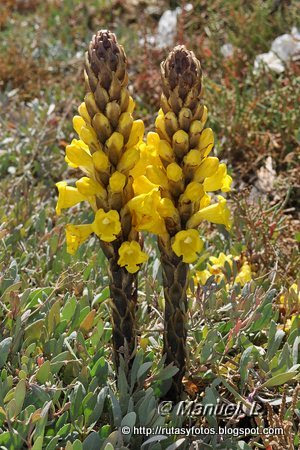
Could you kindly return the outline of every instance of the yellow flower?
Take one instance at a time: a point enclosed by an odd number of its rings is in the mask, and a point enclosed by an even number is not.
[[[83,102],[79,105],[78,110],[78,111],[81,116],[85,121],[87,124],[91,124],[91,119],[87,110],[87,108],[85,102]]]
[[[172,248],[174,252],[178,257],[182,256],[182,260],[186,263],[190,263],[194,262],[197,258],[197,252],[201,251],[203,247],[203,242],[200,238],[199,233],[195,230],[182,230],[175,235],[174,241],[172,244]]]
[[[134,241],[129,242],[123,242],[118,251],[119,255],[118,263],[121,267],[125,267],[129,273],[135,273],[140,269],[139,265],[147,261],[148,255],[142,251],[140,246],[138,242]]]
[[[80,245],[88,238],[93,231],[91,224],[75,225],[70,224],[66,225],[66,234],[67,252],[70,254],[74,254],[77,250]]]
[[[231,254],[227,255],[226,255],[222,252],[221,252],[218,257],[211,256],[209,259],[212,264],[213,262],[213,268],[224,267],[225,263],[227,261],[232,268],[232,260],[233,258]]]
[[[162,167],[161,161],[158,155],[159,137],[157,133],[150,132],[147,136],[147,143],[142,142],[139,146],[139,159],[134,166],[130,171],[130,175],[135,179],[140,176],[145,175],[146,169],[150,164],[156,167]]]
[[[93,171],[93,161],[88,147],[83,141],[79,140],[73,139],[71,144],[66,147],[66,155],[65,159],[67,163],[73,167],[77,167],[84,168],[88,169],[88,171]]]
[[[204,220],[217,224],[224,224],[227,230],[231,229],[230,212],[228,208],[226,200],[223,196],[218,196],[219,202],[208,206],[200,210],[196,213],[188,220],[187,225],[188,228],[195,228]]]
[[[87,197],[81,193],[80,193],[78,189],[74,187],[68,186],[66,182],[65,181],[61,181],[57,183],[56,184],[59,194],[56,207],[56,211],[57,215],[61,215],[61,209],[68,208],[69,208],[83,201],[87,200]]]
[[[82,195],[87,196],[92,196],[97,195],[103,198],[107,197],[106,196],[106,191],[101,184],[88,177],[83,177],[76,181],[76,185],[78,190]]]
[[[194,175],[194,181],[201,182],[206,178],[209,177],[213,176],[214,173],[218,170],[219,162],[218,158],[216,157],[206,157],[201,164],[197,169]]]
[[[194,278],[194,283],[197,284],[205,285],[205,284],[208,279],[212,275],[209,271],[209,270],[206,269],[202,271],[196,271]]]
[[[183,192],[182,197],[193,202],[195,202],[199,200],[203,197],[204,193],[202,184],[198,183],[193,181],[194,182],[189,183],[186,188],[184,194]]]
[[[205,191],[211,191],[209,192],[215,191],[220,189],[223,191],[229,191],[232,180],[232,178],[228,175],[227,174],[227,170],[226,166],[224,163],[220,164],[217,170],[213,175],[206,178],[205,179],[203,185]]]
[[[282,327],[285,331],[290,332],[291,328],[293,327],[294,329],[299,329],[300,323],[300,314],[293,314],[290,319],[287,319],[287,320],[284,327],[282,326],[280,326],[281,329]],[[294,321],[295,323],[296,328],[294,328]]]
[[[134,180],[133,185],[134,192],[136,196],[140,196],[139,195],[148,193],[154,190],[157,190],[157,185],[151,182],[146,176],[142,175],[141,175]]]
[[[248,282],[251,281],[252,277],[252,273],[251,268],[248,262],[245,262],[242,267],[235,279],[235,283],[239,283],[242,287],[243,286]]]
[[[298,300],[300,303],[300,290],[298,289],[298,285],[295,283],[294,283],[290,286],[289,291],[292,292],[292,291],[298,296]]]
[[[212,264],[207,263],[207,269],[209,270],[210,274],[215,276],[215,279],[218,284],[224,277],[223,269],[226,261],[232,268],[232,260],[233,258],[231,254],[227,255],[226,255],[222,252],[221,252],[218,257],[210,256],[209,260]]]
[[[168,141],[164,140],[160,140],[158,147],[158,152],[160,157],[166,161],[170,162],[168,163],[174,162],[175,158],[173,150],[171,146]]]
[[[167,217],[176,219],[178,216],[178,210],[176,209],[172,200],[168,198],[162,198],[158,206],[158,211],[161,216],[162,217],[167,218]]]
[[[102,240],[106,242],[111,242],[115,240],[117,235],[121,232],[121,225],[118,212],[115,210],[111,210],[105,213],[103,209],[99,209],[96,213],[94,222],[92,224],[92,228],[95,233]]]
[[[167,168],[167,175],[168,179],[173,180],[171,181],[177,182],[181,180],[183,175],[181,167],[176,163],[174,163],[176,162],[169,164]]]
[[[102,150],[98,150],[92,154],[92,160],[94,165],[97,170],[101,171],[105,171],[109,166],[109,160],[107,156]]]
[[[133,122],[131,130],[128,141],[126,145],[126,149],[128,149],[136,145],[143,139],[144,131],[144,124],[142,120],[137,120]]]
[[[160,186],[165,189],[168,189],[168,179],[164,170],[154,165],[148,165],[146,169],[146,175],[150,182],[156,185],[156,186]]]
[[[126,172],[132,169],[135,165],[139,159],[140,153],[139,149],[136,147],[131,147],[131,148],[125,151],[122,155],[119,161],[117,166],[117,170],[120,172]]]
[[[157,188],[155,188],[145,194],[138,195],[129,201],[128,204],[130,210],[132,214],[133,222],[134,226],[137,231],[147,231],[156,234],[164,234],[166,231],[164,221],[158,212],[158,208],[160,204],[161,199],[160,194]]]
[[[112,192],[117,193],[122,191],[125,185],[126,181],[126,176],[123,174],[117,171],[115,171],[112,175],[109,180],[109,185]]]
[[[201,152],[203,157],[204,157],[208,156],[214,145],[214,137],[213,132],[211,128],[207,128],[202,131],[199,141],[198,148]]]
[[[196,167],[200,165],[202,158],[201,152],[197,149],[192,149],[185,155],[183,159],[185,164],[188,165]]]

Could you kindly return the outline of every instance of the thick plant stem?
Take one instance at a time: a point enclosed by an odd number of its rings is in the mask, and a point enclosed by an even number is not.
[[[125,268],[118,265],[118,249],[121,244],[118,240],[111,243],[101,242],[102,248],[109,262],[109,283],[111,299],[112,323],[113,356],[115,368],[118,369],[120,360],[120,354],[124,358],[127,368],[130,368],[133,359],[136,346],[136,332],[135,315],[137,304],[137,273],[131,274]]]
[[[167,251],[160,239],[158,241],[161,254],[161,260],[163,276],[163,282],[165,303],[164,322],[164,331],[163,354],[166,354],[166,365],[173,363],[179,370],[173,378],[172,385],[166,396],[167,400],[179,401],[183,390],[182,380],[186,370],[186,361],[187,351],[186,347],[187,327],[187,290],[189,265],[185,263],[171,251]]]

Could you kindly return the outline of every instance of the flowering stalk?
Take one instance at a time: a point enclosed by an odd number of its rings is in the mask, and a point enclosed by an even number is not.
[[[205,220],[230,227],[229,211],[224,196],[217,196],[218,202],[211,204],[211,197],[207,192],[220,190],[225,192],[230,190],[231,178],[227,173],[225,164],[220,164],[218,158],[209,156],[214,144],[213,131],[209,128],[204,128],[207,117],[207,108],[201,103],[202,83],[202,73],[200,63],[192,52],[188,51],[184,46],[177,46],[161,65],[163,92],[161,99],[161,109],[156,120],[156,133],[148,134],[147,143],[140,147],[140,160],[133,170],[135,198],[129,202],[135,230],[145,230],[157,234],[162,266],[165,303],[164,345],[163,352],[166,356],[166,364],[174,363],[179,370],[173,379],[173,384],[168,394],[168,399],[179,400],[182,390],[182,381],[186,368],[187,306],[187,290],[189,271],[189,264],[197,260],[197,255],[202,249],[203,243],[196,228]]]
[[[138,231],[133,228],[128,203],[134,196],[130,172],[139,158],[139,145],[144,133],[144,123],[140,120],[134,121],[132,115],[135,105],[127,90],[128,77],[126,68],[127,62],[123,48],[117,42],[115,35],[108,31],[99,31],[91,40],[85,60],[85,80],[87,92],[83,103],[78,107],[79,114],[73,118],[73,126],[79,136],[79,140],[74,139],[66,148],[66,160],[70,167],[81,169],[85,176],[76,181],[76,187],[67,186],[66,182],[57,183],[59,194],[56,212],[60,213],[62,208],[70,207],[82,201],[88,201],[95,212],[95,218],[93,224],[67,225],[66,230],[67,251],[74,254],[78,247],[93,231],[100,239],[101,247],[109,262],[109,283],[112,302],[113,343],[115,363],[118,367],[120,351],[128,358],[132,358],[136,346],[135,327],[135,313],[137,297],[137,273],[141,264],[147,260],[147,255],[141,250]]]

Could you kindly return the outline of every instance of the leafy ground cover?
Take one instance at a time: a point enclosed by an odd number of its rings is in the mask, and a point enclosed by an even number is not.
[[[178,6],[177,2],[80,0],[19,1],[1,1],[0,80],[1,117],[0,122],[0,219],[0,447],[6,449],[88,449],[111,448],[154,449],[196,448],[199,437],[165,436],[149,441],[152,436],[122,435],[118,430],[121,426],[170,427],[225,427],[283,427],[285,436],[201,436],[201,448],[247,449],[252,448],[291,449],[299,447],[299,367],[300,362],[299,231],[299,177],[299,108],[300,88],[299,63],[292,61],[281,76],[266,71],[253,75],[254,56],[268,50],[273,39],[297,25],[297,2],[281,2],[276,10],[272,1],[238,2],[234,0],[193,1],[193,11],[179,15],[178,40],[194,50],[202,63],[205,76],[205,100],[216,139],[215,153],[228,164],[235,185],[230,200],[235,224],[230,234],[220,226],[217,231],[207,224],[205,249],[192,270],[189,289],[189,367],[185,381],[186,398],[214,404],[219,401],[240,402],[249,408],[254,400],[260,405],[260,415],[224,419],[212,414],[196,417],[179,416],[172,412],[164,416],[156,410],[175,368],[164,368],[161,360],[163,299],[160,263],[155,254],[155,238],[146,238],[145,247],[151,257],[140,273],[138,324],[140,343],[129,381],[121,368],[116,381],[111,359],[111,330],[106,260],[95,237],[82,246],[73,257],[66,253],[64,226],[76,214],[84,222],[90,213],[74,208],[60,219],[55,214],[56,193],[55,182],[74,178],[64,162],[64,148],[74,136],[71,119],[83,97],[83,55],[93,32],[100,28],[111,28],[125,47],[128,56],[133,96],[137,102],[136,117],[144,116],[150,130],[159,104],[160,87],[159,62],[166,57],[168,49],[153,47],[148,41],[155,31],[159,17],[168,8]],[[233,55],[226,60],[219,50],[224,42],[234,45]]]

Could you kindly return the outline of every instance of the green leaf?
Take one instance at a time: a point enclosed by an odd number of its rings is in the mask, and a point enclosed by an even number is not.
[[[280,374],[276,375],[268,380],[264,383],[257,388],[260,389],[266,387],[272,387],[281,385],[293,379],[298,375],[299,375],[299,371],[295,371],[291,372],[287,372]]]
[[[16,415],[17,415],[21,412],[23,405],[25,397],[26,391],[26,384],[25,380],[20,380],[15,389],[14,396],[14,398],[16,402]]]
[[[41,435],[40,437],[39,435],[35,442],[32,448],[32,450],[42,450],[43,442],[43,436]]]
[[[83,450],[99,450],[101,447],[101,440],[99,434],[94,431],[92,431],[84,441],[83,444]]]
[[[174,443],[167,447],[166,450],[175,450],[181,446],[186,440],[186,438],[181,438],[179,439]]]
[[[97,398],[96,404],[92,413],[88,418],[87,422],[87,426],[91,426],[92,424],[97,422],[101,416],[101,415],[103,411],[105,401],[108,395],[108,387],[106,386],[101,389],[101,390],[98,395]]]
[[[83,446],[80,440],[78,439],[76,439],[73,443],[73,450],[82,450],[83,448]]]
[[[96,295],[91,304],[92,308],[96,305],[96,304],[101,303],[107,299],[110,295],[110,291],[108,286],[104,288],[100,294]]]
[[[128,434],[123,436],[124,440],[126,443],[130,441],[131,436],[133,429],[134,426],[136,422],[136,417],[137,417],[135,412],[130,412],[124,416],[121,422],[121,429],[123,426],[127,426],[130,428],[131,432]]]
[[[248,375],[248,369],[247,367],[252,353],[254,349],[254,346],[248,346],[244,351],[240,359],[240,367],[239,369],[242,381],[245,382],[246,379]]]
[[[253,323],[249,331],[254,332],[259,331],[268,326],[271,320],[273,313],[272,303],[267,303],[264,307],[259,318],[253,322]],[[272,297],[268,297],[268,301],[270,298],[274,298]]]
[[[58,299],[52,306],[50,310],[48,315],[47,328],[50,335],[51,335],[60,321],[60,302]]]
[[[66,320],[70,320],[72,318],[76,308],[77,302],[76,298],[74,297],[70,297],[63,308],[62,313],[62,318]]]
[[[168,365],[168,366],[162,369],[155,377],[156,379],[161,380],[167,380],[172,378],[179,370],[177,367],[170,365]]]
[[[50,362],[51,361],[47,360],[40,366],[36,374],[36,379],[42,384],[44,384],[48,379],[51,372],[50,369]]]
[[[42,330],[43,327],[45,322],[44,319],[39,319],[41,320],[38,320],[29,325],[25,330],[25,340],[29,339],[29,342],[26,344],[32,343],[30,342],[38,341],[40,338]]]
[[[12,343],[12,339],[13,338],[9,337],[0,342],[0,369],[3,367],[7,360],[10,349]]]
[[[151,362],[146,362],[141,365],[138,370],[137,375],[137,380],[139,380],[139,382],[141,378],[145,376],[148,371],[151,367],[153,363],[150,361]]]

